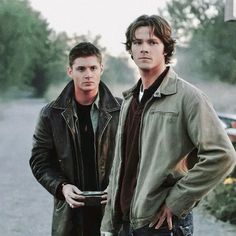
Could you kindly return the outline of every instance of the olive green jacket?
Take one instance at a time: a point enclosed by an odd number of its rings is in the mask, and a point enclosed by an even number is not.
[[[146,103],[141,120],[139,143],[139,153],[140,157],[138,165],[137,176],[137,182],[130,208],[130,220],[132,225],[135,229],[148,224],[153,220],[160,210],[160,208],[165,202],[172,212],[172,213],[180,217],[188,213],[196,204],[206,194],[229,174],[235,165],[236,161],[236,156],[235,151],[212,106],[205,95],[199,90],[180,78],[171,68],[160,86],[156,91],[150,100]],[[108,203],[105,209],[105,214],[102,223],[101,231],[114,233],[118,230],[120,221],[117,199],[122,161],[122,143],[125,121],[132,97],[134,88],[124,93],[124,101],[121,110],[116,142],[115,154],[112,171],[110,178]],[[196,148],[198,149],[196,158],[197,164],[184,176],[179,179],[175,170],[176,165],[189,153]]]

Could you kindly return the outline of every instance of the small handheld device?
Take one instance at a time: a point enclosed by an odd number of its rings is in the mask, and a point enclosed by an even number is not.
[[[85,196],[85,201],[84,199],[85,206],[97,206],[101,205],[101,200],[102,200],[101,196],[105,194],[103,191],[83,191],[81,195]]]

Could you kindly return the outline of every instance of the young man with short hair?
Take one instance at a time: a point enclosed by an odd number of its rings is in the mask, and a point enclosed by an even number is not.
[[[34,135],[34,140],[30,162],[31,169],[35,177],[54,197],[54,207],[52,227],[52,236],[100,236],[100,226],[102,215],[102,204],[105,204],[107,196],[105,191],[107,187],[109,176],[114,154],[114,143],[117,127],[121,100],[114,97],[104,83],[99,80],[103,71],[102,57],[100,51],[92,43],[84,42],[77,45],[70,51],[69,56],[68,76],[72,79],[67,85],[56,100],[45,106],[41,111]],[[90,195],[100,191],[101,197],[95,198],[88,204],[88,197],[85,197],[85,192],[89,191]]]

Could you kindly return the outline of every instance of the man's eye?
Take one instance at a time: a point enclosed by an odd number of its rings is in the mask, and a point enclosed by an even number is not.
[[[77,71],[83,72],[85,69],[84,67],[79,67],[78,66]]]
[[[94,66],[90,68],[92,69],[90,70],[94,71],[98,68],[95,66]]]
[[[154,45],[158,43],[154,41],[150,41],[149,43],[150,45]]]
[[[142,43],[138,41],[133,41],[133,44],[136,45],[140,45]]]

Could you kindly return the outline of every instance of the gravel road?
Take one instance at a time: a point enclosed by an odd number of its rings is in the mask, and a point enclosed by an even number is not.
[[[22,99],[4,104],[0,104],[0,176],[0,190],[1,194],[0,213],[0,236],[50,236],[50,232],[52,211],[53,200],[52,196],[37,183],[32,174],[28,163],[31,151],[32,137],[38,113],[44,104],[43,100],[31,99]],[[229,224],[217,221],[211,216],[202,212],[201,210],[197,209],[194,212],[194,221],[195,231],[194,236],[236,236],[236,227]]]

